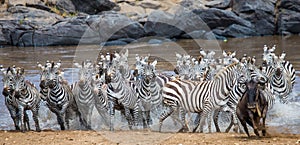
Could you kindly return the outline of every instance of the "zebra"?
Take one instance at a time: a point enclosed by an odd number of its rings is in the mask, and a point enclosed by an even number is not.
[[[16,130],[20,130],[18,114],[19,114],[19,111],[16,102],[16,98],[12,96],[11,89],[10,85],[11,86],[14,75],[16,71],[15,70],[15,66],[11,67],[8,67],[6,71],[1,64],[0,69],[3,74],[3,80],[2,78],[3,85],[3,89],[2,93],[5,99],[5,104],[7,108],[14,123],[15,128]],[[27,114],[24,110],[24,122],[26,130],[30,130],[29,119]]]
[[[75,119],[75,117],[79,118],[79,120],[82,126],[84,124],[82,120],[81,115],[78,109],[74,96],[71,89],[66,80],[64,80],[63,76],[63,72],[60,71],[61,62],[60,61],[55,64],[54,62],[46,62],[45,66],[38,64],[38,67],[42,68],[41,69],[41,78],[40,82],[41,92],[43,93],[44,99],[45,100],[48,107],[52,112],[56,114],[58,123],[60,125],[60,129],[62,130],[69,129],[70,127],[70,120]]]
[[[184,110],[194,113],[201,113],[200,121],[194,131],[198,131],[203,132],[204,119],[208,118],[208,122],[210,122],[210,114],[212,110],[219,106],[222,106],[226,104],[228,100],[228,94],[231,90],[241,72],[244,72],[241,67],[239,63],[234,63],[224,68],[217,74],[213,80],[209,81],[198,82],[185,80],[176,80],[168,82],[163,89],[163,103],[171,108],[166,112],[162,113],[159,123],[159,131],[161,131],[161,127],[164,120],[180,107],[184,108]],[[261,77],[259,78],[262,82],[266,81],[266,78]],[[188,127],[183,123],[184,117],[182,123],[184,129]],[[209,133],[211,130],[209,127]]]
[[[133,80],[134,77],[132,73],[131,72],[128,62],[128,48],[127,50],[126,48],[124,53],[119,53],[120,58],[119,59],[119,65],[118,63],[120,71],[124,79],[128,81]]]
[[[24,132],[26,128],[24,123],[26,119],[24,115],[26,110],[31,110],[33,115],[33,119],[35,123],[36,131],[39,132],[41,131],[38,118],[38,114],[40,106],[41,97],[39,92],[35,86],[30,82],[26,80],[25,81],[24,70],[25,69],[17,67],[15,75],[12,77],[11,86],[10,86],[12,93],[12,97],[15,98],[15,104],[17,105],[18,111],[18,117],[20,124],[20,129],[23,133]]]
[[[152,96],[155,97],[155,95],[160,95],[155,93],[157,93],[158,92],[153,92],[153,88],[151,90],[151,87],[155,87],[157,86],[151,86],[153,83],[155,79],[155,65],[157,64],[157,60],[155,60],[151,63],[149,62],[147,63],[148,60],[146,60],[139,63],[143,63],[142,67],[138,66],[140,65],[136,65],[137,67],[136,69],[138,70],[137,77],[139,78],[134,84],[134,89],[138,95],[139,99],[140,107],[143,113],[143,122],[144,128],[149,128],[149,124],[150,126],[152,123],[152,119],[150,116],[150,111],[151,111],[153,106],[152,103]],[[139,64],[138,60],[137,61]]]
[[[95,69],[93,63],[89,60],[84,60],[86,61],[82,61],[82,64],[76,63],[74,61],[74,65],[79,69],[78,75],[79,73],[79,81],[72,84],[71,89],[73,93],[80,112],[82,116],[83,122],[86,129],[91,129],[91,117],[93,109],[95,105],[94,95],[94,87],[92,83],[92,78],[95,72]]]
[[[269,77],[269,82],[266,86],[273,92],[275,96],[279,97],[280,101],[280,102],[285,103],[287,102],[288,96],[292,90],[295,82],[295,70],[290,62],[285,60],[284,59],[286,55],[285,51],[279,56],[274,55],[276,54],[270,54],[271,52],[267,53],[264,53],[263,56],[263,70]],[[272,49],[275,49],[274,45]],[[269,56],[271,57],[266,57]]]
[[[124,113],[129,125],[129,128],[132,129],[132,125],[138,126],[139,122],[139,117],[140,109],[138,103],[138,98],[136,94],[127,81],[123,78],[118,65],[120,58],[119,54],[115,53],[113,58],[111,58],[111,60],[110,64],[106,65],[107,67],[105,78],[107,86],[108,103],[109,107],[110,121],[110,130],[113,131],[114,129],[113,121],[115,112],[115,109],[119,110]]]

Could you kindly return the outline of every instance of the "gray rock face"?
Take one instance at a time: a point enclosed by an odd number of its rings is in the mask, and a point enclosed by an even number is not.
[[[258,35],[270,35],[274,34],[275,30],[275,23],[274,25],[275,19],[274,13],[275,9],[275,5],[271,1],[259,0],[252,1],[246,0],[232,0],[232,11],[238,14],[239,14],[240,17],[249,21],[253,24],[256,31]]]
[[[147,35],[152,36],[166,37],[170,38],[179,36],[182,32],[179,28],[178,28],[173,24],[178,20],[174,19],[174,15],[167,13],[163,11],[157,10],[158,11],[154,11],[149,15],[147,20],[145,24],[144,25],[144,29]]]
[[[115,7],[115,3],[114,3],[109,0],[71,0],[74,5],[76,10],[82,12],[89,14],[96,14],[103,11],[107,11],[113,9]]]
[[[239,24],[239,25],[251,28],[252,26],[252,24],[250,22],[239,17],[234,13],[230,11],[217,9],[216,8],[213,8],[209,9],[199,9],[193,10],[193,14],[194,13],[200,16],[203,21],[212,29],[219,27],[225,28],[233,24]]]
[[[287,9],[295,11],[300,12],[300,1],[298,0],[281,0],[280,7],[280,8],[285,9]]]
[[[231,1],[232,0],[213,0],[215,1],[211,1],[204,5],[207,7],[212,8],[224,9],[229,8]]]
[[[256,36],[257,35],[254,29],[250,29],[250,28],[235,24],[232,24],[221,33],[222,36],[231,37],[240,38],[252,36]]]
[[[293,11],[285,9],[283,9],[280,13],[278,17],[277,25],[278,29],[278,33],[281,34],[300,34],[300,13],[298,12]]]
[[[84,17],[78,17],[61,21],[43,28],[35,28],[29,25],[31,24],[26,22],[21,24],[16,21],[1,21],[0,24],[5,40],[3,43],[11,45],[22,46],[38,46],[61,45],[67,45],[88,44],[99,44],[110,40],[114,40],[122,38],[130,38],[134,39],[142,37],[144,33],[143,27],[138,23],[131,20],[125,16],[115,13],[110,13],[112,14],[107,14]]]

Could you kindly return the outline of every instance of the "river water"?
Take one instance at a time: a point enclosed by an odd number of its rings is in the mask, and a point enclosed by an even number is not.
[[[264,37],[239,38],[229,39],[226,41],[187,40],[171,41],[160,38],[144,38],[128,45],[118,46],[87,45],[69,46],[41,47],[30,47],[22,48],[6,46],[7,47],[0,48],[0,62],[5,68],[9,66],[14,65],[25,68],[26,78],[38,86],[39,82],[39,69],[37,65],[38,62],[43,64],[48,60],[56,61],[61,60],[65,78],[69,81],[70,84],[77,80],[77,69],[73,69],[73,62],[80,62],[81,60],[88,59],[96,61],[99,53],[103,53],[104,54],[108,52],[121,51],[125,49],[129,49],[129,64],[133,64],[135,60],[135,55],[138,54],[144,56],[150,54],[150,60],[156,59],[158,60],[157,69],[160,72],[165,72],[172,73],[175,63],[175,53],[187,53],[195,57],[199,55],[200,48],[207,50],[212,50],[216,51],[216,58],[220,57],[222,53],[222,50],[229,51],[236,51],[238,57],[246,54],[250,56],[256,56],[258,65],[261,61],[261,59],[264,45],[272,46],[277,45],[276,54],[279,55],[283,51],[287,52],[286,60],[290,61],[296,70],[297,75],[296,79],[296,83],[290,96],[290,102],[287,104],[276,103],[273,108],[269,111],[269,115],[267,119],[267,125],[278,127],[278,131],[285,133],[293,133],[300,134],[300,82],[299,76],[300,64],[300,36],[291,36],[287,37],[279,36],[266,36]],[[56,118],[47,108],[44,103],[42,103],[39,117],[42,130],[43,129],[59,129],[59,128],[56,122]],[[12,120],[4,103],[4,97],[0,97],[0,130],[10,130],[14,129]],[[93,128],[101,128],[97,122],[100,121],[98,115],[94,111],[93,116]],[[148,41],[152,39],[160,39],[157,43],[153,44]],[[157,129],[157,122],[154,122],[153,130]],[[0,91],[4,88],[1,80],[0,87]],[[175,128],[169,125],[169,131]],[[31,120],[32,127],[33,125],[32,118]],[[2,80],[2,74],[0,77]]]

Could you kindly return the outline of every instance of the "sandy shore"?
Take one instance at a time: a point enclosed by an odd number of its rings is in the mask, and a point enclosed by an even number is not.
[[[0,145],[8,145],[12,144],[17,145],[25,145],[34,144],[45,145],[43,144],[52,145],[79,145],[86,144],[90,145],[107,144],[169,144],[183,145],[194,144],[233,144],[238,145],[247,144],[247,145],[251,144],[255,145],[262,144],[300,144],[300,134],[280,134],[270,130],[267,136],[259,138],[255,137],[253,133],[251,138],[246,137],[246,134],[226,133],[163,133],[147,131],[116,131],[112,132],[108,131],[53,131],[49,130],[49,131],[36,132],[32,131],[24,133],[13,131],[0,131]]]

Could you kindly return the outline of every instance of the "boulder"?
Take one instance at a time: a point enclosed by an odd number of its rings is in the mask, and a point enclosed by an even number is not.
[[[283,8],[279,14],[277,22],[278,32],[280,34],[291,34],[289,33],[296,34],[300,34],[300,13],[295,11],[284,9]]]
[[[83,17],[76,17],[62,20],[50,25],[44,27],[38,28],[33,27],[30,23],[26,21],[20,24],[19,21],[0,21],[1,31],[4,35],[5,40],[4,43],[7,41],[9,45],[24,46],[38,46],[61,45],[67,45],[88,44],[101,44],[99,43],[115,40],[122,38],[129,38],[128,40],[136,39],[144,36],[144,31],[142,26],[138,23],[131,20],[127,17],[123,15],[116,13],[103,13],[105,14]]]
[[[62,16],[46,11],[34,8],[32,8],[24,6],[13,6],[11,7],[6,11],[10,13],[10,15],[4,19],[9,20],[16,20],[20,22],[18,23],[22,23],[26,21],[30,23],[32,26],[39,27],[43,27],[46,25],[52,24],[59,20],[62,20],[63,18]]]
[[[154,9],[158,9],[160,6],[161,8],[161,6],[160,2],[151,0],[143,0],[145,1],[141,1],[138,5],[144,8]]]
[[[249,21],[254,25],[255,29],[256,32],[260,35],[273,35],[275,32],[275,15],[274,17],[275,9],[275,5],[272,1],[258,0],[253,1],[245,0],[232,0],[232,11],[238,14],[239,16],[240,17]]]
[[[82,12],[89,14],[96,14],[103,11],[108,11],[112,9],[117,5],[109,0],[71,0],[74,5],[76,10]]]
[[[251,23],[251,22],[239,17],[234,13],[231,11],[224,10],[213,8],[209,9],[197,9],[193,10],[193,13],[199,16],[210,28],[210,29],[214,29],[218,27],[226,28],[227,27],[233,24],[236,24],[250,28],[252,28],[253,27]]]
[[[181,35],[182,31],[177,27],[176,26],[176,22],[178,22],[178,20],[174,19],[174,15],[165,12],[160,10],[156,10],[149,14],[147,20],[144,25],[144,29],[147,35],[154,36],[164,37],[171,38],[176,37]]]
[[[287,9],[295,11],[300,12],[300,1],[298,0],[281,0],[279,7],[279,8],[283,9]]]
[[[257,34],[255,30],[250,28],[235,24],[233,24],[231,25],[225,29],[221,35],[227,37],[244,38],[242,37],[256,36]]]
[[[229,8],[231,1],[232,0],[215,0],[213,1],[208,2],[204,5],[207,7],[212,8],[225,9]]]

